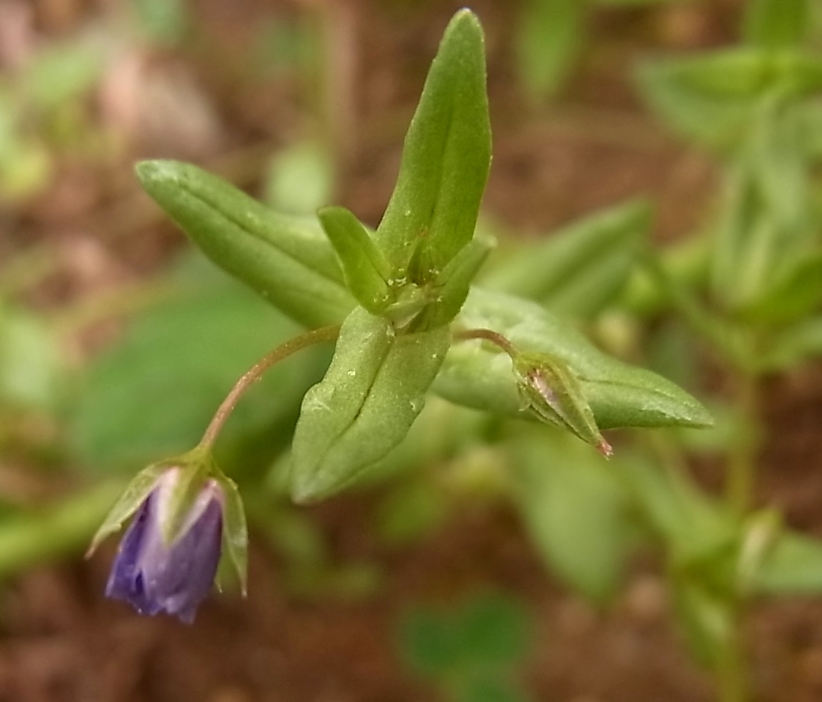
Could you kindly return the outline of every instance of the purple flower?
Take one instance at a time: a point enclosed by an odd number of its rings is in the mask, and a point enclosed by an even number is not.
[[[207,480],[185,517],[175,539],[169,544],[164,542],[162,524],[168,517],[170,502],[180,469],[170,469],[162,474],[140,506],[122,541],[107,583],[106,595],[129,603],[141,614],[154,615],[161,612],[176,616],[185,623],[192,623],[198,607],[211,590],[220,558],[223,525],[224,491],[216,480]]]

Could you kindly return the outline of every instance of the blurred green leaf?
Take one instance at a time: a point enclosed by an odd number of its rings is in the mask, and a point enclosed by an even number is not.
[[[64,397],[67,380],[67,369],[61,356],[60,341],[46,322],[35,315],[22,309],[0,303],[0,404],[16,409],[56,410]]]
[[[729,649],[729,644],[735,632],[734,611],[730,602],[719,595],[694,582],[675,580],[672,586],[673,604],[677,619],[683,631],[687,643],[692,654],[702,665],[715,670],[720,666]]]
[[[578,443],[553,434],[527,439],[518,437],[512,446],[516,462],[518,483],[517,498],[530,535],[547,565],[570,586],[597,603],[607,603],[618,591],[628,555],[633,545],[635,531],[631,524],[628,496],[615,474],[622,469],[619,461],[608,463]]]
[[[145,161],[137,165],[137,174],[143,187],[213,262],[244,282],[279,309],[307,326],[318,327],[341,321],[355,304],[343,281],[343,275],[336,257],[316,219],[292,217],[276,213],[219,178],[192,165],[171,161]]]
[[[332,157],[318,140],[305,140],[291,145],[277,152],[270,161],[265,187],[264,201],[279,212],[301,215],[312,215],[321,207],[331,203],[334,183]]]
[[[357,307],[344,322],[331,364],[323,380],[308,391],[303,400],[300,418],[294,435],[290,480],[292,497],[299,502],[316,500],[340,491],[369,466],[385,456],[402,441],[425,403],[425,395],[447,352],[450,334],[445,328],[429,332],[398,335],[388,321]]]
[[[540,302],[557,314],[563,316],[591,317],[613,301],[625,284],[634,263],[638,243],[646,238],[650,224],[650,207],[645,201],[633,201],[589,216],[554,233],[541,242],[526,245],[502,264],[494,267],[488,275],[482,277],[482,283],[491,288]]]
[[[190,26],[191,21],[187,4],[182,0],[131,0],[140,28],[150,41],[161,45],[172,46],[178,44],[184,37]]]
[[[522,662],[527,654],[530,646],[530,626],[527,612],[521,603],[511,597],[495,592],[476,594],[466,601],[455,615],[456,642],[466,667],[482,669],[486,673],[495,669],[503,670]]]
[[[528,0],[520,9],[515,40],[519,78],[528,96],[536,102],[552,96],[560,90],[569,75],[580,52],[585,36],[585,23],[588,11],[586,0]]]
[[[488,112],[483,34],[478,19],[470,10],[460,10],[446,28],[438,53],[431,66],[419,104],[406,136],[399,176],[387,209],[377,231],[377,241],[399,278],[410,274],[413,282],[424,283],[432,279],[472,238],[490,164],[491,139]]]
[[[743,19],[743,37],[749,43],[771,49],[797,46],[803,42],[809,32],[811,3],[807,0],[749,0]]]
[[[25,97],[38,109],[50,110],[87,93],[98,81],[106,65],[103,54],[102,45],[98,46],[88,42],[72,42],[52,45],[36,54],[21,76],[19,84]]]
[[[746,318],[770,324],[798,321],[819,310],[822,299],[822,251],[802,260],[790,274],[775,284],[767,294],[757,303],[745,310]]]
[[[456,641],[456,633],[449,619],[436,610],[421,606],[416,606],[405,612],[399,626],[399,641],[402,654],[406,664],[412,671],[421,676],[435,678],[447,675],[459,664],[460,651]]]
[[[818,91],[822,85],[822,58],[797,52],[780,52],[776,54],[750,47],[741,47],[682,58],[647,60],[640,65],[637,74],[638,85],[646,101],[670,125],[685,136],[710,146],[727,148],[736,144],[745,136],[758,101],[769,93],[777,93],[785,98],[804,96]]]
[[[816,594],[822,591],[822,540],[795,533],[787,532],[780,536],[756,573],[753,585],[756,592],[773,595]]]
[[[475,677],[471,677],[467,682],[460,686],[454,702],[527,702],[529,698],[508,681],[499,679],[486,675],[480,675]]]
[[[822,316],[816,315],[800,321],[779,331],[772,347],[760,357],[760,368],[765,371],[778,371],[790,368],[807,359],[819,357],[822,353]]]

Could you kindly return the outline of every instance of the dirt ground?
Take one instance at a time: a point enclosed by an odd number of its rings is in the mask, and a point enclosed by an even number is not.
[[[380,565],[386,581],[373,597],[358,600],[289,597],[278,557],[256,543],[252,551],[249,597],[215,596],[203,607],[193,628],[164,619],[140,618],[127,607],[102,598],[112,546],[92,559],[44,567],[20,576],[0,594],[0,702],[412,702],[437,696],[401,667],[394,638],[397,618],[407,604],[431,599],[446,600],[477,586],[499,587],[529,603],[537,642],[522,681],[536,700],[564,702],[700,702],[712,699],[711,680],[691,663],[671,626],[663,585],[653,563],[638,562],[623,596],[609,612],[598,612],[554,582],[538,560],[513,514],[483,506],[462,508],[433,537],[400,550],[388,550],[369,535],[369,497],[347,494],[313,510],[333,538],[338,561],[372,560]],[[534,236],[586,212],[636,194],[649,195],[659,207],[655,235],[664,240],[688,233],[710,200],[714,175],[708,157],[689,151],[644,115],[623,76],[641,51],[673,51],[720,44],[731,39],[736,2],[717,1],[657,10],[598,13],[594,29],[602,45],[592,52],[566,100],[539,116],[528,110],[513,87],[510,41],[516,3],[475,2],[488,34],[490,96],[495,137],[495,156],[485,207],[497,220]],[[458,4],[448,1],[384,2],[336,3],[341,57],[352,58],[357,71],[353,91],[337,96],[340,111],[339,142],[344,165],[339,199],[368,221],[377,222],[392,187],[403,132],[443,26]],[[105,172],[68,161],[50,193],[1,218],[14,224],[0,254],[47,239],[66,250],[66,264],[40,297],[81,296],[154,270],[183,240],[136,192],[128,163],[109,165]],[[134,140],[133,156],[184,156],[204,162],[252,187],[259,179],[260,157],[249,145],[286,143],[302,119],[295,86],[287,80],[271,80],[265,88],[236,82],[230,69],[213,71],[215,60],[157,52],[145,59],[154,78],[179,68],[206,94],[220,126],[182,143],[175,132]],[[822,415],[822,373],[817,366],[771,383],[763,413],[769,436],[761,454],[760,500],[782,508],[790,525],[822,535],[819,419]],[[757,699],[766,702],[809,702],[822,699],[822,601],[758,603],[751,619],[750,636]],[[312,3],[204,0],[196,4],[203,27],[227,53],[244,41],[257,16],[272,9],[291,14]],[[114,1],[49,0],[35,3],[38,32],[59,35]]]

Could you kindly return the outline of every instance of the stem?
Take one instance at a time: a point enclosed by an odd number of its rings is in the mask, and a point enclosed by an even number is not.
[[[753,496],[757,449],[759,444],[756,423],[758,396],[756,376],[743,371],[740,375],[737,402],[737,421],[738,425],[728,458],[725,491],[725,498],[728,508],[737,516],[743,516],[749,509]]]
[[[515,348],[507,338],[495,331],[484,328],[461,330],[453,332],[453,337],[455,341],[462,341],[480,339],[488,341],[494,344],[500,348],[513,358],[516,354]]]
[[[745,702],[748,698],[748,690],[743,643],[740,624],[741,616],[740,608],[737,604],[731,631],[718,672],[719,698],[721,702]]]
[[[274,349],[261,359],[240,378],[220,405],[204,433],[198,448],[210,449],[239,400],[252,384],[258,380],[273,366],[300,350],[319,343],[336,339],[340,330],[340,325],[331,325],[307,332],[284,343]]]

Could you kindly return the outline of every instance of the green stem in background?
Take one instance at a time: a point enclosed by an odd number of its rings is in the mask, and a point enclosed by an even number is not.
[[[515,348],[507,338],[495,331],[483,328],[475,328],[477,329],[458,330],[453,332],[453,340],[458,341],[476,340],[478,339],[488,341],[505,351],[513,360],[517,353]]]
[[[300,350],[316,344],[336,339],[339,335],[340,325],[331,325],[307,332],[284,343],[274,349],[261,359],[240,378],[218,408],[214,416],[206,429],[197,448],[211,449],[217,437],[242,395],[273,366]]]
[[[719,665],[718,675],[719,697],[720,702],[746,702],[749,698],[747,669],[741,623],[743,618],[740,603],[736,602],[733,606],[732,621],[731,628],[723,657]]]
[[[759,446],[759,431],[757,419],[758,409],[758,384],[756,375],[743,371],[738,374],[738,386],[736,402],[737,414],[736,422],[737,426],[727,460],[725,494],[726,503],[730,511],[739,517],[743,517],[750,508],[753,496],[756,467],[756,459]]]

